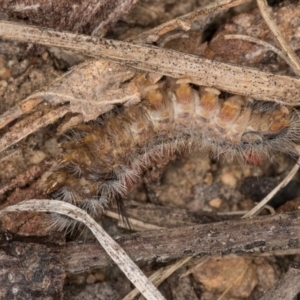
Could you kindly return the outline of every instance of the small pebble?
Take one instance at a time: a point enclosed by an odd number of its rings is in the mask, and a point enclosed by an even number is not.
[[[30,159],[30,163],[34,164],[38,164],[43,161],[46,157],[46,154],[42,151],[39,150],[35,151],[33,155],[32,155]]]
[[[213,181],[213,176],[211,172],[207,172],[209,173],[206,173],[203,181],[205,183],[208,185],[211,185]]]
[[[45,146],[46,150],[52,157],[56,157],[60,152],[60,148],[58,147],[58,143],[56,138],[50,138],[50,139],[45,141]]]
[[[233,173],[231,172],[227,172],[225,173],[221,176],[221,180],[223,184],[227,185],[233,188],[235,188],[237,184],[237,180]]]
[[[11,77],[11,70],[12,69],[3,67],[1,68],[0,69],[0,79],[7,79]]]
[[[0,80],[0,96],[3,96],[5,92],[8,85],[7,81],[3,80]]]
[[[209,206],[215,208],[220,208],[222,204],[222,198],[221,200],[218,196],[217,198],[215,198],[209,201]]]
[[[94,275],[96,279],[96,281],[100,282],[98,281],[104,281],[105,279],[105,274],[103,272],[99,271],[99,272],[94,273]]]
[[[86,279],[86,283],[88,284],[92,284],[96,282],[96,279],[94,275],[93,274],[89,274],[87,278]]]
[[[48,59],[49,55],[50,54],[46,51],[44,52],[43,53],[41,56],[44,61],[46,61]]]

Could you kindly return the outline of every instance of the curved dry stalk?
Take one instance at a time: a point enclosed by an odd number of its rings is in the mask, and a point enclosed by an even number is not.
[[[244,218],[252,217],[256,215],[257,215],[262,208],[274,197],[279,190],[287,185],[292,179],[299,169],[300,167],[300,157],[297,161],[297,162],[292,169],[280,184],[277,185],[276,188],[271,191],[262,201],[246,214],[241,218]]]
[[[246,41],[260,45],[265,47],[267,49],[265,50],[270,50],[277,54],[279,56],[284,60],[286,61],[286,63],[290,65],[290,61],[288,57],[280,50],[271,44],[260,39],[245,35],[237,34],[226,34],[228,35],[224,35],[225,40],[232,39],[237,39]]]
[[[84,223],[92,232],[105,250],[113,260],[142,294],[146,299],[153,300],[161,300],[165,299],[124,251],[103,229],[96,221],[84,211],[73,205],[62,201],[54,200],[37,200],[33,199],[19,203],[19,204],[6,207],[0,211],[0,217],[3,213],[21,211],[42,212],[55,212],[69,217],[77,221]]]
[[[269,205],[265,205],[264,208],[265,209],[269,211],[270,215],[275,215],[276,213],[275,209],[271,206]]]
[[[263,17],[269,28],[272,32],[284,51],[286,52],[286,55],[289,61],[289,64],[295,73],[299,76],[300,76],[300,61],[291,47],[285,40],[282,34],[275,23],[272,19],[269,13],[269,7],[266,0],[257,0],[257,4]]]

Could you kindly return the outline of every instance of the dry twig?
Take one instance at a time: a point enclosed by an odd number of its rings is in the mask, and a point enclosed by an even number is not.
[[[227,255],[235,254],[244,256],[253,255],[258,255],[277,254],[282,255],[294,253],[299,253],[300,245],[298,241],[300,234],[300,212],[294,212],[283,214],[245,219],[233,220],[215,223],[181,227],[179,228],[145,231],[123,236],[117,239],[118,244],[126,251],[133,260],[140,263],[167,262],[192,256],[197,257]],[[65,269],[72,273],[76,273],[93,268],[102,268],[112,265],[112,261],[104,251],[100,249],[99,244],[87,243],[79,247],[77,243],[69,243],[64,254]]]
[[[190,82],[198,85],[214,87],[232,93],[250,96],[254,98],[269,101],[273,101],[290,105],[299,105],[300,89],[300,79],[263,72],[250,68],[236,66],[220,62],[213,61],[196,56],[152,46],[140,45],[125,42],[95,38],[47,29],[42,29],[32,26],[27,26],[9,22],[0,21],[0,37],[26,42],[37,43],[49,46],[55,46],[71,50],[89,56],[106,58],[142,70],[156,73],[177,78],[183,77],[188,78]],[[39,97],[41,94],[34,94],[34,97]]]

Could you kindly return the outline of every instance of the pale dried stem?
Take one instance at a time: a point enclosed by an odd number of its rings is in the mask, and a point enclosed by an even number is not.
[[[19,203],[19,204],[6,207],[0,211],[0,217],[3,213],[21,211],[42,212],[51,212],[65,215],[77,221],[84,223],[92,232],[105,250],[113,260],[142,294],[146,299],[157,300],[161,300],[165,299],[155,287],[129,257],[125,252],[103,229],[95,220],[84,211],[73,205],[62,201],[52,200],[37,200],[33,199]]]
[[[261,14],[263,17],[269,28],[272,32],[282,48],[286,53],[288,59],[290,63],[289,64],[295,73],[299,76],[300,76],[300,63],[299,59],[291,47],[285,40],[282,34],[275,23],[272,19],[269,13],[269,7],[266,0],[257,0],[257,3],[260,10]]]
[[[206,256],[199,258],[195,259],[194,265],[190,268],[184,273],[180,275],[180,278],[186,277],[187,276],[194,272],[199,268],[206,262],[210,259],[212,259],[208,256]]]
[[[148,279],[157,287],[174,272],[185,264],[192,259],[192,257],[188,257],[180,260],[173,264],[166,267],[161,268],[151,275]],[[136,231],[149,230],[153,230],[162,229],[164,228],[156,225],[149,224],[133,218],[128,218],[129,223],[132,230]],[[120,227],[127,228],[126,224],[121,219],[119,214],[109,210],[104,214],[107,216],[115,219],[119,221],[118,226]],[[138,289],[133,289],[129,294],[125,296],[122,300],[131,300],[135,298],[139,293]],[[206,258],[201,258],[202,262],[206,260]]]
[[[41,29],[36,27],[17,24],[9,22],[0,21],[0,36],[6,38],[15,40],[65,48],[83,54],[95,57],[104,57],[135,68],[177,78],[187,77],[190,82],[198,85],[215,87],[221,90],[236,94],[245,95],[258,99],[293,105],[299,105],[300,91],[300,79],[287,76],[276,75],[245,67],[240,67],[220,62],[213,61],[193,55],[146,45],[137,45],[125,42],[102,39],[92,38],[88,36],[79,35],[47,29]]]
[[[165,228],[163,227],[152,224],[146,223],[142,221],[132,218],[127,218],[128,222],[130,225],[130,229],[134,231],[154,230],[157,230]],[[116,220],[118,220],[118,227],[128,229],[128,225],[122,219],[122,218],[119,213],[117,213],[109,210],[105,212],[105,215]]]
[[[17,127],[12,129],[1,137],[0,142],[0,152],[4,151],[6,149],[12,145],[18,142],[26,136],[36,131],[37,129],[38,128],[52,124],[57,120],[62,117],[69,112],[69,107],[65,105],[64,105],[53,110],[41,117],[32,122],[25,127],[21,128],[17,126]]]
[[[192,257],[188,257],[178,260],[177,262],[166,267],[161,268],[155,272],[148,278],[155,286],[159,286],[162,282],[170,276],[178,269],[184,265],[189,261],[190,261]],[[133,300],[139,293],[138,289],[134,289],[121,300]],[[141,300],[144,298],[139,298],[139,300]]]
[[[300,157],[297,162],[292,169],[280,184],[278,184],[276,188],[271,191],[261,202],[246,214],[241,218],[243,218],[252,217],[258,214],[261,209],[272,199],[277,192],[288,184],[292,179],[299,169],[300,165]]]
[[[217,215],[222,216],[238,216],[243,215],[249,211],[229,211],[227,212],[218,212]]]
[[[0,115],[0,130],[12,121],[26,113],[43,101],[44,100],[40,98],[36,98],[34,99],[29,99],[31,100],[25,99],[23,100],[16,105],[12,107],[12,108]]]

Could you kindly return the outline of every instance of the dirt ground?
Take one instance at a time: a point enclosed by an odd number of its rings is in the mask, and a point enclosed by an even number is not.
[[[266,160],[251,161],[250,164],[213,157],[209,153],[197,151],[178,156],[174,155],[169,163],[159,167],[154,166],[140,179],[140,183],[131,192],[125,201],[133,200],[142,205],[150,204],[174,208],[195,213],[206,213],[224,218],[237,219],[252,208],[278,184],[295,163],[294,159],[279,154]],[[265,256],[257,255],[211,258],[198,264],[196,259],[179,269],[162,283],[159,289],[167,299],[191,299],[212,300],[216,299],[251,300],[259,299],[285,274],[291,262],[300,262],[300,255]],[[213,59],[248,66],[283,75],[291,75],[292,72],[285,62],[272,51],[265,50],[263,46],[240,40],[224,40],[224,34],[246,34],[273,43],[272,36],[254,4],[250,3],[219,16],[207,27],[204,37],[190,38],[186,43],[181,39],[167,43],[167,47],[201,55]],[[84,58],[69,53],[64,56],[55,50],[40,46],[0,40],[0,115],[4,113],[37,90],[41,90],[76,64],[81,62]],[[5,188],[17,177],[17,184],[0,195],[2,207],[27,199],[35,198],[43,198],[44,194],[39,190],[32,188],[45,171],[50,169],[62,150],[58,145],[64,137],[59,134],[62,124],[71,116],[67,115],[53,123],[36,131],[1,153],[0,158],[0,187]],[[105,37],[123,40],[162,23],[189,12],[204,4],[201,0],[180,1],[168,0],[162,1],[140,0],[128,15],[122,17],[107,30]],[[116,266],[87,270],[78,274],[67,272],[63,284],[64,299],[122,299],[133,287],[120,270]],[[276,1],[272,7],[276,22],[284,32],[285,38],[298,49],[296,45],[300,26],[300,9],[297,1]],[[49,233],[47,226],[41,220],[48,216],[44,214],[28,215],[12,215],[2,220],[1,230],[8,230],[19,235],[29,235],[42,236]],[[264,209],[260,215],[278,213],[298,210],[300,193],[298,175],[290,183],[273,198],[268,209]],[[99,220],[107,232],[115,237],[131,231],[117,227],[117,222],[106,216]],[[80,236],[67,236],[67,241],[75,241],[82,244],[94,237],[85,230]],[[141,265],[142,270],[149,275],[159,268],[166,265],[162,262]],[[52,106],[46,103],[34,111],[35,117],[39,117],[51,110]],[[0,7],[1,19],[12,19],[11,13]],[[0,130],[2,136],[18,121],[13,121]],[[57,295],[46,299],[59,299],[61,293]],[[147,210],[141,218],[147,220]],[[192,272],[181,278],[190,268]],[[294,22],[289,22],[292,11]],[[165,216],[166,225],[170,216]]]

